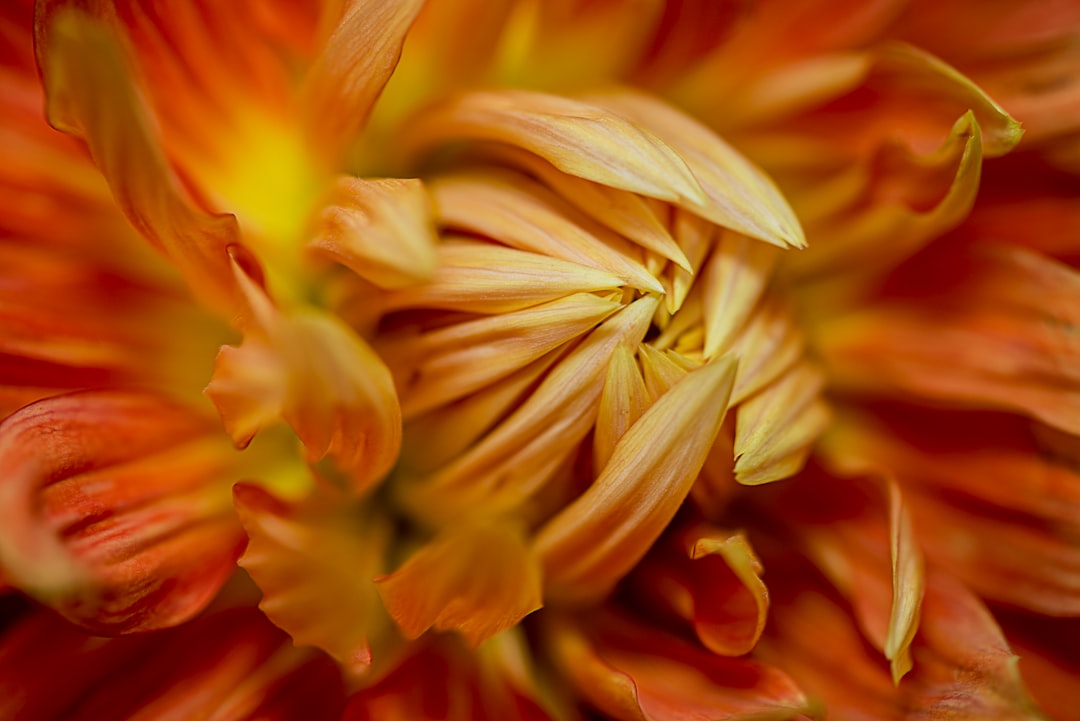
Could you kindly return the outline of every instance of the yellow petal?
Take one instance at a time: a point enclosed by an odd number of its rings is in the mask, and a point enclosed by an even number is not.
[[[679,381],[686,376],[688,369],[677,363],[666,353],[660,352],[647,343],[639,346],[639,357],[645,384],[651,399],[656,400],[662,396]]]
[[[534,542],[544,567],[546,590],[551,597],[582,601],[605,594],[641,558],[674,515],[690,489],[717,434],[726,411],[736,366],[732,356],[711,362],[690,373],[653,404],[616,444],[611,460],[590,488],[541,528]]]
[[[535,493],[577,447],[594,423],[610,360],[617,347],[628,344],[633,346],[641,342],[657,305],[656,298],[643,297],[609,318],[588,336],[550,371],[537,389],[483,439],[455,461],[427,478],[402,480],[398,487],[402,502],[419,518],[432,519],[435,523],[478,512],[495,513],[514,508]]]
[[[542,606],[540,565],[520,529],[501,523],[460,523],[438,536],[414,554],[394,573],[376,579],[378,590],[389,613],[409,639],[415,639],[432,627],[439,631],[456,630],[473,646],[515,625],[525,616]]]
[[[704,359],[710,359],[728,351],[736,336],[753,311],[765,288],[778,254],[774,247],[768,246],[741,235],[728,232],[721,237],[706,265],[703,278],[704,288],[703,308],[705,320],[705,338]]]
[[[732,403],[740,403],[772,382],[793,365],[802,355],[805,344],[804,337],[787,308],[780,302],[766,300],[746,325],[736,340],[732,350],[740,357],[740,365],[732,395]]]
[[[652,399],[646,387],[632,349],[625,346],[618,346],[609,362],[594,431],[594,466],[598,472],[606,466],[618,441],[640,417],[651,403]]]
[[[890,553],[892,568],[892,604],[890,614],[888,632],[884,647],[885,657],[889,659],[893,682],[898,685],[900,680],[912,667],[910,647],[918,628],[924,589],[923,562],[909,515],[904,505],[900,490],[894,481],[889,486],[889,519]]]
[[[318,221],[315,237],[309,241],[308,247],[348,267],[359,276],[382,288],[392,288],[414,284],[431,278],[437,263],[437,237],[430,200],[421,181],[394,179],[366,180],[343,176],[338,180],[334,202],[323,210]]]
[[[204,301],[231,317],[238,309],[241,300],[233,278],[227,246],[238,241],[238,229],[233,216],[207,214],[197,209],[185,195],[153,134],[151,122],[131,80],[120,47],[104,25],[78,10],[59,11],[42,32],[43,71],[47,92],[49,121],[58,129],[84,139],[125,215],[138,232],[171,259],[194,292]]]
[[[313,142],[323,145],[328,156],[336,159],[365,124],[375,102],[396,66],[407,32],[423,3],[419,0],[402,0],[388,3],[377,0],[348,0],[336,25],[326,41],[321,54],[309,71],[305,82],[303,106],[307,112],[308,129]]]
[[[486,171],[440,177],[432,184],[432,192],[438,207],[440,224],[457,230],[478,234],[515,248],[569,261],[608,272],[623,279],[626,284],[646,292],[662,292],[663,288],[636,257],[641,254],[637,248],[593,221],[537,182],[517,173]]]
[[[517,310],[579,292],[614,289],[623,286],[622,279],[610,273],[567,261],[487,243],[456,240],[444,243],[438,248],[439,266],[429,283],[385,294],[377,300],[385,310],[395,310],[415,306],[481,313],[502,313]]]
[[[289,633],[295,644],[321,647],[354,676],[363,673],[371,663],[370,634],[377,628],[378,598],[372,578],[383,571],[383,559],[390,533],[385,519],[360,513],[332,489],[321,488],[302,502],[287,505],[254,485],[239,484],[233,488],[237,513],[250,541],[239,563],[261,589],[264,597],[258,606],[274,624]]]
[[[417,336],[410,334],[397,341],[390,335],[380,344],[378,351],[398,379],[397,386],[402,398],[402,413],[408,418],[469,394],[514,372],[593,328],[621,307],[618,303],[587,293],[579,293],[518,311],[483,317],[439,328]]]
[[[810,446],[825,429],[829,419],[829,413],[820,395],[824,385],[824,373],[806,362],[790,370],[786,375],[739,406],[736,417],[735,453],[737,458],[735,468],[736,480],[747,485],[758,485],[792,475],[802,466],[810,450]]]
[[[806,241],[797,217],[771,179],[742,155],[705,126],[671,106],[644,94],[624,90],[588,97],[595,103],[627,118],[661,138],[689,167],[694,177],[704,191],[704,199],[681,196],[679,205],[716,224],[781,247],[805,247]]]
[[[688,199],[699,203],[704,202],[703,191],[683,160],[667,145],[647,130],[608,110],[582,101],[525,90],[479,91],[461,95],[428,109],[407,128],[407,140],[414,149],[425,150],[436,144],[459,139],[497,141],[525,149],[545,159],[565,172],[612,187],[666,200]]]

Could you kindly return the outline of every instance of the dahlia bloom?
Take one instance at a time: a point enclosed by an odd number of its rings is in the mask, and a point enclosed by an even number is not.
[[[139,0],[41,0],[2,7],[0,171],[0,469],[0,719],[421,719],[1078,719],[1080,572],[1080,12],[1074,3],[969,1],[444,0],[183,3],[167,8]]]

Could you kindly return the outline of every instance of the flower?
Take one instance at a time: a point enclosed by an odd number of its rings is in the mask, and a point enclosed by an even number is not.
[[[759,719],[766,718],[1071,718],[1078,574],[1077,233],[1076,124],[1077,15],[1073,8],[1005,2],[992,16],[965,2],[538,2],[402,1],[192,3],[165,10],[139,0],[5,5],[0,103],[4,103],[0,286],[5,418],[0,425],[0,580],[9,588],[0,653],[0,717],[49,719],[174,715],[225,718]]]

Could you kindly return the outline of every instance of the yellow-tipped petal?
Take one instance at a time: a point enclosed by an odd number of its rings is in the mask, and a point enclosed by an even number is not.
[[[830,415],[820,395],[824,386],[824,373],[806,362],[790,370],[786,375],[739,406],[736,417],[736,433],[734,449],[736,454],[735,474],[738,482],[748,485],[758,485],[792,475],[803,465],[813,443],[826,428]]]
[[[636,247],[599,225],[537,182],[516,173],[487,171],[443,176],[432,184],[432,192],[438,207],[439,219],[442,225],[458,230],[481,235],[512,247],[606,271],[623,279],[626,284],[646,292],[663,293],[663,288],[636,257],[641,253]]]
[[[378,590],[389,613],[409,639],[415,639],[429,629],[459,631],[473,647],[518,623],[522,618],[542,606],[540,564],[520,529],[501,523],[460,523],[439,535],[409,558],[404,565],[393,573],[376,579]]]
[[[346,0],[339,20],[326,40],[321,54],[309,71],[306,81],[303,107],[307,110],[308,129],[313,142],[324,146],[328,157],[336,159],[364,126],[375,102],[396,66],[408,30],[423,4],[422,0],[399,0],[392,2],[377,0]]]
[[[654,133],[672,148],[689,167],[694,177],[704,191],[704,200],[682,195],[679,205],[717,224],[781,247],[805,247],[806,241],[797,217],[769,177],[709,129],[689,116],[650,96],[626,90],[588,97],[598,105],[620,114]]]
[[[887,636],[883,650],[889,662],[894,684],[899,684],[900,680],[913,666],[910,648],[918,629],[925,584],[922,557],[909,514],[904,506],[899,486],[894,482],[889,483],[889,521],[890,553],[892,569],[892,602]]]
[[[315,237],[307,243],[309,248],[346,266],[363,278],[382,288],[393,288],[415,284],[431,278],[437,265],[437,237],[430,200],[421,180],[394,179],[366,180],[343,176],[338,180],[334,202],[321,212]]]
[[[426,478],[403,481],[399,488],[403,503],[419,517],[439,521],[479,512],[495,513],[518,506],[536,492],[577,447],[594,423],[610,360],[619,345],[636,346],[644,337],[657,304],[656,298],[644,297],[609,318],[588,336],[550,371],[538,388],[489,434],[455,461]]]
[[[369,638],[377,627],[379,601],[372,577],[384,571],[383,557],[390,536],[386,519],[360,513],[335,491],[322,487],[302,502],[287,505],[256,486],[239,484],[233,488],[237,513],[250,541],[240,563],[264,594],[259,606],[271,621],[290,634],[295,644],[315,646],[327,652],[353,675],[361,675],[372,662]]]
[[[604,595],[640,559],[673,517],[700,471],[724,418],[736,368],[734,357],[723,357],[689,374],[655,402],[617,443],[610,461],[588,491],[541,527],[534,543],[544,567],[546,590],[551,597],[580,601]]]
[[[398,379],[403,414],[408,418],[464,396],[497,381],[593,328],[621,307],[618,303],[587,293],[578,293],[554,301],[513,312],[489,316],[436,329],[419,337],[410,333],[401,340],[399,350],[391,336],[378,350]]]
[[[525,251],[473,241],[457,240],[443,243],[438,250],[439,266],[429,283],[388,293],[379,300],[387,311],[416,306],[481,313],[500,313],[514,311],[576,293],[620,288],[625,281],[613,274],[578,264]]]
[[[611,111],[583,101],[523,90],[479,91],[460,95],[428,109],[407,128],[407,140],[414,148],[425,150],[436,144],[461,139],[503,142],[535,153],[565,172],[612,187],[671,201],[683,199],[698,203],[706,201],[703,191],[684,161],[665,143],[640,126]]]
[[[753,311],[766,286],[778,253],[776,249],[741,235],[729,232],[723,235],[705,266],[703,307],[705,326],[705,339],[704,358],[709,359],[728,351],[742,327]]]
[[[606,466],[618,441],[646,410],[652,401],[637,363],[633,349],[620,345],[615,351],[609,363],[594,431],[594,466],[598,472]]]

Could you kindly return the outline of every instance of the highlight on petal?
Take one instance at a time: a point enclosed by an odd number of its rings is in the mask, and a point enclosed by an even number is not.
[[[145,393],[98,391],[52,397],[26,407],[0,423],[0,459],[4,480],[0,485],[0,561],[7,581],[49,605],[70,620],[96,632],[110,634],[138,632],[172,626],[198,613],[213,597],[231,573],[243,538],[228,503],[230,477],[237,472],[235,453],[211,420],[165,398]]]
[[[608,611],[575,622],[565,618],[550,620],[545,635],[555,662],[564,669],[570,682],[592,707],[619,721],[674,721],[690,718],[700,718],[750,721],[754,719],[804,719],[809,709],[805,696],[790,678],[777,668],[751,660],[726,658],[634,621],[623,615]]]
[[[385,179],[369,180],[342,176],[337,182],[333,202],[321,211],[315,237],[308,241],[308,248],[344,265],[361,277],[382,288],[392,288],[416,284],[431,278],[436,266],[436,236],[430,199],[422,182],[418,180]]]
[[[292,648],[286,637],[254,610],[236,609],[212,613],[177,628],[163,630],[151,635],[106,639],[92,637],[45,613],[35,613],[25,616],[0,638],[0,716],[32,720],[96,721],[102,719],[197,718],[209,721],[280,720],[299,718],[326,721],[338,719],[345,702],[339,672],[328,659]]]
[[[47,91],[49,120],[56,128],[85,140],[95,161],[106,178],[121,209],[136,230],[171,259],[194,292],[214,308],[229,315],[237,311],[239,299],[226,248],[239,240],[236,222],[232,216],[208,214],[196,208],[183,191],[154,136],[148,116],[130,77],[118,43],[102,23],[77,10],[66,9],[47,15],[48,26],[39,27],[43,74]]]
[[[593,426],[606,375],[607,364],[619,345],[635,345],[643,339],[657,305],[656,298],[645,296],[609,317],[551,369],[537,388],[489,433],[455,460],[427,476],[398,479],[399,500],[418,518],[428,519],[435,524],[482,511],[492,514],[519,507],[542,488]]]
[[[308,130],[314,143],[323,145],[328,156],[336,159],[364,125],[378,97],[389,79],[400,56],[405,37],[423,3],[418,0],[405,0],[389,3],[378,0],[349,0],[341,5],[341,16],[323,46],[322,53],[309,70],[305,82],[303,106],[306,110]]]
[[[723,357],[689,373],[657,400],[629,429],[616,444],[608,464],[586,492],[541,527],[534,542],[544,568],[546,597],[578,601],[595,598],[608,592],[646,552],[677,511],[696,478],[715,439],[726,412],[736,369],[734,357]]]
[[[819,348],[835,382],[842,387],[890,396],[914,394],[930,400],[975,407],[1017,410],[1073,434],[1080,434],[1080,365],[1075,333],[1080,321],[1080,274],[1066,265],[1016,247],[984,245],[946,257],[953,264],[948,275],[919,275],[924,266],[913,266],[909,275],[898,276],[895,287],[909,296],[902,304],[884,299],[828,321],[818,334]]]
[[[282,502],[257,486],[238,483],[233,490],[238,517],[249,539],[240,563],[264,593],[259,607],[273,623],[289,634],[296,645],[314,646],[328,652],[352,677],[362,675],[373,661],[369,639],[383,618],[373,578],[383,571],[390,533],[386,519],[361,511],[337,490],[322,485],[301,502]]]
[[[441,631],[457,630],[474,646],[515,625],[524,617],[542,606],[541,573],[538,560],[526,541],[523,531],[507,521],[464,521],[441,533],[415,553],[394,573],[374,579],[388,612],[409,639],[417,638],[430,628]]]
[[[565,172],[612,187],[670,201],[685,199],[699,203],[706,201],[703,191],[684,161],[666,144],[649,131],[617,114],[590,103],[537,92],[512,89],[497,91],[477,91],[457,96],[426,110],[407,127],[406,140],[417,153],[439,143],[462,139],[496,141],[525,149],[543,158]]]
[[[274,307],[261,289],[237,266],[236,276],[255,315],[240,347],[223,347],[216,360],[214,376],[205,392],[217,407],[227,431],[239,446],[246,446],[257,432],[281,418],[289,424],[304,444],[309,462],[317,462],[328,454],[347,475],[355,492],[363,492],[382,479],[396,460],[401,440],[400,410],[389,371],[375,353],[339,319],[323,311],[305,308],[287,314]]]

